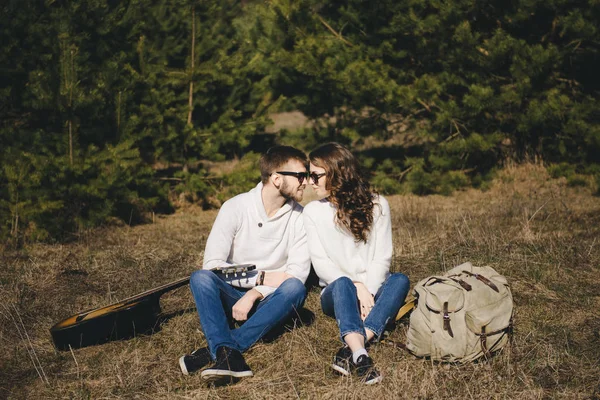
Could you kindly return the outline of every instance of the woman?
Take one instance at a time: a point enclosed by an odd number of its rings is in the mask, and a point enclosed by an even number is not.
[[[321,306],[325,314],[336,318],[344,345],[334,356],[333,369],[346,376],[353,372],[368,385],[381,382],[382,377],[369,356],[365,346],[372,340],[380,337],[388,321],[395,316],[403,303],[409,288],[408,277],[399,273],[393,274],[389,272],[393,247],[389,204],[385,198],[373,192],[369,184],[360,174],[357,160],[349,150],[337,143],[329,143],[319,147],[310,153],[310,182],[317,195],[323,199],[309,203],[305,208],[303,214],[312,264],[323,288],[321,295]]]

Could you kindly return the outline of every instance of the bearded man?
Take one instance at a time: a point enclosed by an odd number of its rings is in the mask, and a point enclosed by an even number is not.
[[[179,362],[182,372],[187,375],[201,369],[213,359],[215,364],[201,372],[202,379],[209,382],[230,383],[240,378],[254,375],[241,355],[269,331],[279,326],[301,308],[306,296],[305,282],[310,272],[310,262],[302,214],[303,208],[298,202],[302,200],[307,178],[307,157],[302,151],[288,146],[274,146],[262,155],[260,162],[261,182],[250,191],[236,196],[223,203],[207,240],[204,256],[203,269],[195,271],[191,276],[190,286],[208,346],[181,357]],[[242,279],[229,279],[211,270],[241,264],[253,264],[257,269]],[[233,320],[243,324],[238,327],[232,325]]]

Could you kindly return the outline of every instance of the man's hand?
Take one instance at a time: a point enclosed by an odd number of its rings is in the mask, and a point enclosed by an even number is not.
[[[244,321],[248,319],[248,314],[256,301],[262,299],[262,294],[254,289],[252,289],[244,294],[244,296],[237,301],[232,308],[232,316],[235,320],[240,321]]]
[[[286,279],[290,278],[294,277],[293,276],[284,272],[278,272],[274,271],[272,272],[265,272],[264,281],[263,280],[263,285],[273,287],[279,287]]]
[[[359,282],[354,282],[357,290],[357,295],[359,302],[361,317],[363,322],[369,314],[374,305],[374,297],[369,291],[363,283]]]

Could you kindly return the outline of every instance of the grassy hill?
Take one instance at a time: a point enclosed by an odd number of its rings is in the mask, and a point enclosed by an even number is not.
[[[205,344],[188,287],[164,295],[161,301],[163,311],[174,314],[155,334],[69,351],[55,351],[48,330],[56,321],[79,311],[108,304],[190,274],[201,263],[205,241],[217,212],[188,208],[140,227],[116,226],[87,232],[76,242],[64,245],[34,245],[18,251],[4,250],[0,257],[0,398],[19,399],[70,398],[74,399],[309,398],[407,398],[411,399],[486,398],[540,399],[545,398],[600,398],[598,374],[600,355],[600,201],[586,188],[569,188],[564,179],[550,179],[543,167],[529,165],[504,169],[487,192],[468,190],[446,197],[389,196],[392,213],[395,254],[392,269],[408,274],[412,283],[468,260],[477,265],[489,264],[509,278],[516,304],[514,343],[490,362],[459,366],[436,364],[422,360],[383,342],[370,351],[385,377],[382,384],[368,388],[350,379],[333,375],[329,361],[339,346],[335,321],[320,312],[318,287],[311,290],[305,306],[317,315],[313,323],[287,332],[274,342],[257,344],[246,355],[255,376],[228,388],[205,387],[198,376],[182,376],[176,361],[181,355]],[[400,324],[389,337],[395,341],[404,341],[405,325]]]

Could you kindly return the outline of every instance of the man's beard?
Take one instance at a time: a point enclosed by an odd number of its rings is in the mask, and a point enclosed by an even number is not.
[[[279,190],[280,194],[287,200],[296,200],[294,201],[299,202],[302,200],[303,196],[303,191],[293,190],[291,186],[287,184],[285,180],[284,180]]]

